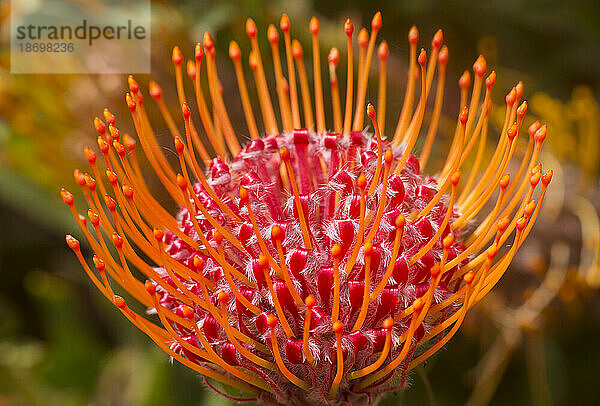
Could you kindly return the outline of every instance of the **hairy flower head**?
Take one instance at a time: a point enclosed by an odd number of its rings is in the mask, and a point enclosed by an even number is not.
[[[485,158],[488,117],[496,72],[486,75],[486,61],[481,56],[460,81],[461,99],[455,134],[443,166],[436,175],[423,176],[436,135],[441,112],[448,54],[440,29],[433,38],[430,52],[417,52],[418,32],[414,27],[409,31],[410,60],[404,104],[395,127],[385,138],[386,65],[389,49],[384,41],[374,50],[382,20],[377,12],[370,29],[358,32],[358,64],[353,55],[353,24],[348,18],[339,36],[346,36],[347,73],[343,106],[337,69],[341,53],[334,47],[327,58],[329,86],[323,86],[318,19],[311,19],[313,84],[308,81],[302,45],[291,37],[291,20],[283,14],[279,31],[273,24],[267,28],[275,79],[267,81],[255,23],[249,18],[246,27],[251,49],[247,60],[256,85],[258,106],[254,105],[247,86],[242,51],[236,42],[230,43],[229,56],[233,62],[250,142],[242,146],[227,111],[236,98],[222,92],[218,76],[215,44],[207,32],[185,69],[194,85],[194,95],[185,95],[182,51],[176,47],[172,54],[182,119],[171,117],[158,84],[150,81],[149,91],[171,132],[178,158],[176,166],[167,159],[154,134],[139,84],[130,76],[126,98],[138,139],[118,131],[115,117],[107,110],[94,122],[106,171],[101,173],[94,150],[85,148],[92,174],[74,171],[89,209],[87,220],[77,212],[72,194],[63,189],[61,194],[95,253],[92,269],[82,255],[77,239],[67,235],[67,242],[98,289],[118,307],[124,315],[173,358],[203,375],[208,385],[214,380],[244,392],[267,404],[357,404],[373,401],[379,394],[405,386],[407,373],[439,350],[456,333],[467,312],[495,286],[533,226],[552,175],[536,164],[547,129],[538,122],[529,128],[529,147],[513,176],[508,173],[527,107],[520,82],[507,94],[505,120],[493,154]],[[174,217],[151,192],[138,161],[137,142],[163,187],[181,209]],[[378,112],[370,103],[365,107],[369,75],[374,52],[378,58]],[[115,291],[122,288],[149,309],[149,318],[137,313]],[[422,124],[437,72],[436,92],[428,128]],[[419,158],[412,154],[421,132],[425,138]],[[261,136],[255,113],[260,112],[266,136]],[[195,98],[199,123],[187,103]],[[461,176],[461,169],[467,159],[471,170]],[[277,96],[277,114],[270,93],[273,88]],[[330,94],[331,106],[325,107],[324,93]],[[365,112],[373,131],[365,130]],[[539,201],[531,199],[539,188]],[[202,83],[207,80],[208,98]]]

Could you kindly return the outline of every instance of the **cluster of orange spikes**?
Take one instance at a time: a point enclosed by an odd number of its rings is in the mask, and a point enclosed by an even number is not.
[[[148,88],[173,138],[178,160],[175,166],[166,157],[149,120],[140,86],[130,75],[126,99],[138,139],[119,132],[115,116],[108,111],[94,122],[106,171],[101,173],[94,150],[84,148],[92,173],[74,172],[88,208],[87,219],[78,212],[72,194],[64,189],[60,192],[92,250],[95,271],[88,265],[74,236],[66,239],[93,283],[126,317],[174,359],[209,378],[256,397],[233,400],[253,399],[272,404],[360,404],[405,384],[406,374],[435,353],[457,332],[467,312],[489,292],[503,275],[537,219],[553,171],[543,173],[537,159],[548,129],[537,121],[529,129],[529,142],[520,164],[509,174],[527,108],[521,82],[508,92],[504,125],[492,153],[488,157],[488,119],[496,73],[486,74],[486,60],[480,56],[473,66],[473,81],[468,71],[460,78],[461,107],[450,149],[436,177],[421,176],[429,160],[442,111],[448,53],[440,30],[434,35],[429,56],[424,49],[417,53],[418,31],[414,26],[409,32],[410,56],[404,103],[393,134],[386,140],[386,61],[390,50],[384,40],[378,45],[377,113],[371,103],[365,108],[371,64],[382,20],[379,12],[372,18],[371,31],[361,30],[358,35],[358,63],[353,56],[353,25],[349,19],[345,24],[347,67],[344,106],[338,80],[339,51],[334,47],[327,58],[330,108],[325,107],[318,19],[312,18],[309,27],[312,37],[312,89],[309,82],[302,45],[291,37],[290,19],[284,14],[280,22],[285,52],[283,65],[280,53],[280,32],[271,24],[266,31],[271,50],[278,115],[271,97],[272,82],[267,81],[255,23],[249,18],[246,28],[251,48],[248,61],[257,93],[248,88],[240,45],[231,41],[228,54],[234,65],[249,143],[243,148],[227,108],[217,69],[215,44],[207,32],[186,67],[201,126],[193,118],[184,86],[183,55],[177,46],[172,55],[184,131],[165,104],[160,86],[151,81]],[[175,217],[162,206],[145,181],[136,153],[137,141],[162,186],[182,210]],[[114,289],[116,284],[157,316],[158,324],[135,312]],[[423,123],[437,70],[436,91],[428,127]],[[421,133],[425,138],[419,159],[412,155]],[[365,112],[375,133],[363,132]],[[255,99],[266,136],[260,136]],[[469,168],[466,181],[460,182],[463,165]],[[140,273],[147,279],[143,283],[134,275]],[[538,201],[532,200],[539,184]]]

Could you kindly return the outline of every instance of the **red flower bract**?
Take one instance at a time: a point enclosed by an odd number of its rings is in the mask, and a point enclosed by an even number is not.
[[[510,183],[509,167],[526,111],[526,101],[519,105],[524,86],[520,83],[506,96],[506,120],[493,154],[483,164],[494,72],[484,79],[486,64],[482,56],[475,62],[473,88],[469,98],[470,74],[466,71],[459,83],[462,95],[456,130],[446,161],[436,176],[423,176],[437,130],[441,110],[448,52],[439,30],[433,38],[429,62],[425,50],[415,53],[419,35],[414,27],[409,34],[411,54],[405,100],[393,137],[385,139],[386,61],[389,51],[384,41],[379,47],[379,116],[371,104],[365,109],[374,131],[363,131],[364,107],[371,61],[382,15],[375,14],[370,35],[365,29],[359,35],[358,78],[354,92],[353,25],[346,20],[348,66],[344,114],[335,70],[341,55],[333,48],[328,59],[331,89],[332,132],[327,131],[320,64],[318,20],[312,18],[314,110],[300,43],[290,40],[290,21],[284,14],[280,25],[284,38],[288,77],[283,77],[279,51],[279,33],[273,25],[266,31],[271,45],[282,133],[278,126],[257,40],[258,30],[251,19],[246,26],[252,49],[249,56],[266,133],[261,139],[246,84],[239,45],[232,41],[229,53],[235,68],[250,141],[242,149],[230,120],[218,78],[215,47],[209,33],[195,50],[195,62],[188,62],[187,73],[194,83],[195,98],[207,145],[203,145],[184,92],[181,50],[174,48],[173,57],[185,131],[181,133],[164,102],[161,89],[154,81],[148,86],[171,132],[179,160],[177,169],[166,159],[154,135],[138,83],[130,76],[126,99],[143,153],[165,189],[181,208],[176,218],[161,206],[144,181],[136,153],[136,141],[116,128],[116,119],[108,110],[94,121],[107,172],[101,174],[94,151],[84,149],[93,174],[74,172],[89,208],[89,224],[77,211],[72,194],[63,189],[61,194],[95,253],[93,272],[83,257],[77,240],[67,235],[67,241],[95,285],[122,313],[173,358],[203,375],[210,387],[235,400],[255,399],[273,404],[357,404],[373,401],[379,394],[405,386],[407,373],[436,352],[455,334],[467,312],[497,283],[533,226],[552,175],[536,163],[547,128],[535,122],[529,129],[529,146]],[[411,155],[422,128],[428,95],[437,69],[435,104],[420,158]],[[153,321],[134,312],[113,289],[116,283],[156,315]],[[254,396],[242,399],[214,388],[209,378]],[[203,59],[210,92],[210,110],[201,85]],[[461,181],[461,168],[476,149],[466,181]],[[132,275],[132,265],[148,279],[143,283]],[[531,200],[540,180],[539,202]],[[419,103],[412,104],[420,86]]]

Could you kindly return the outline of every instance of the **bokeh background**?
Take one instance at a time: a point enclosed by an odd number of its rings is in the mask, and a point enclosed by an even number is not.
[[[502,104],[502,94],[523,79],[531,115],[548,123],[550,130],[543,163],[555,169],[556,179],[537,230],[493,295],[469,316],[461,332],[446,348],[412,376],[412,388],[385,398],[384,404],[423,405],[529,405],[596,404],[600,396],[597,383],[600,368],[599,233],[598,211],[600,200],[598,176],[600,135],[600,3],[596,0],[350,1],[271,1],[152,1],[152,77],[160,78],[168,98],[174,99],[170,54],[173,45],[179,44],[188,56],[204,31],[211,31],[223,56],[230,39],[237,38],[246,47],[245,18],[254,17],[264,42],[267,23],[276,23],[284,10],[290,15],[298,37],[307,36],[310,16],[316,15],[327,30],[326,45],[343,45],[342,21],[349,15],[356,26],[368,26],[374,11],[382,10],[384,23],[380,36],[390,43],[389,120],[402,101],[408,47],[405,35],[414,23],[419,27],[424,46],[439,27],[451,51],[444,114],[455,118],[458,108],[458,77],[482,52],[498,75],[496,102]],[[73,187],[72,168],[84,166],[83,145],[95,143],[92,119],[108,106],[119,117],[127,117],[123,95],[127,85],[125,75],[10,75],[6,32],[11,2],[0,0],[0,275],[0,405],[182,405],[229,404],[206,391],[196,374],[170,361],[93,289],[63,239],[76,229],[57,192],[62,185]],[[225,91],[236,84],[225,57],[221,77]],[[150,78],[142,74],[136,78],[145,86]],[[81,0],[82,4],[92,7],[94,2]]]

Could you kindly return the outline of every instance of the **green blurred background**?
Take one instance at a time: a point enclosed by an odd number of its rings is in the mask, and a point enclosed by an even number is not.
[[[436,357],[412,376],[412,389],[387,396],[385,404],[427,405],[488,404],[595,404],[600,396],[596,382],[600,367],[600,306],[594,285],[581,272],[597,273],[598,241],[586,244],[585,219],[598,216],[598,145],[600,116],[597,100],[600,95],[600,4],[597,0],[363,1],[187,1],[180,2],[152,1],[152,76],[160,78],[168,98],[173,96],[170,51],[178,43],[187,56],[204,31],[213,33],[222,56],[231,38],[237,38],[246,50],[245,18],[254,17],[264,42],[267,23],[277,22],[282,12],[288,12],[300,38],[312,14],[319,17],[329,36],[323,40],[329,45],[343,45],[342,23],[349,15],[357,26],[368,26],[374,11],[382,10],[384,23],[380,36],[389,42],[393,66],[401,72],[389,79],[390,112],[398,111],[404,91],[408,29],[415,23],[420,29],[421,44],[428,44],[434,32],[442,27],[450,55],[445,112],[451,118],[457,114],[457,78],[482,52],[498,74],[497,99],[517,81],[523,79],[532,114],[550,123],[547,162],[554,163],[560,174],[559,191],[549,202],[551,214],[543,219],[529,250],[524,250],[496,293],[478,311],[470,315],[461,333]],[[120,117],[128,117],[122,96],[126,88],[125,75],[10,75],[7,40],[9,1],[1,0],[0,13],[0,187],[0,405],[179,405],[228,404],[205,390],[198,376],[168,359],[94,290],[64,242],[64,233],[75,232],[75,224],[57,196],[61,185],[73,188],[72,168],[85,166],[81,146],[94,143],[95,135],[91,122],[107,106]],[[533,321],[522,326],[509,315],[526,301],[554,267],[561,283]],[[565,245],[571,253],[566,261],[553,262],[550,252]],[[235,86],[233,73],[220,74],[225,89]],[[142,75],[136,78],[145,85],[150,78]],[[584,204],[569,204],[576,197]],[[592,207],[583,214],[577,208]]]

